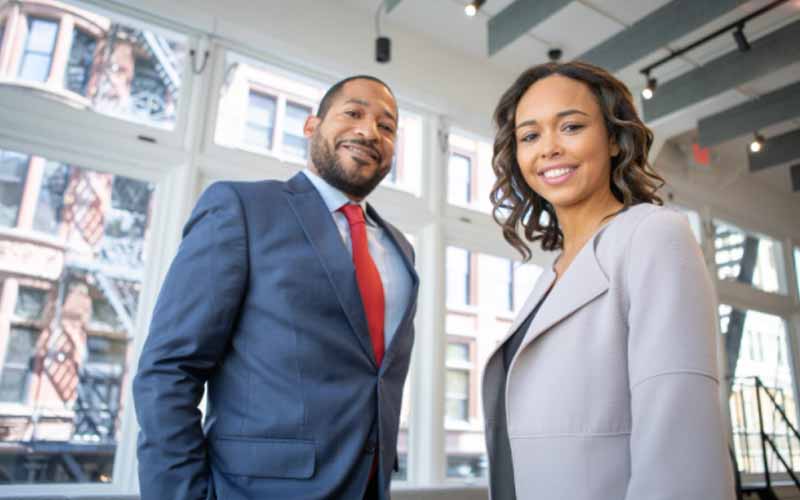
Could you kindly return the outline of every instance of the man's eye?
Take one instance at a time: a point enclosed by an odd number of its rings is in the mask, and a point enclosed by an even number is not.
[[[380,127],[390,133],[394,133],[394,129],[392,126],[386,125],[381,124]]]

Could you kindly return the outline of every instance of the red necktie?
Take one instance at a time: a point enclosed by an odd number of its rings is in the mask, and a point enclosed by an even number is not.
[[[349,222],[352,247],[352,255],[357,281],[365,311],[369,332],[373,347],[377,365],[381,365],[385,350],[384,329],[385,303],[383,286],[379,272],[373,260],[369,254],[364,214],[361,206],[349,203],[339,208]]]

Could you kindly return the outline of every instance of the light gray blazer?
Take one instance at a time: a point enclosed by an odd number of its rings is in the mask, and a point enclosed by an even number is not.
[[[502,342],[488,360],[483,376],[483,399],[490,470],[490,491],[494,500],[505,500],[511,478],[497,456],[498,433],[508,431],[513,461],[514,484],[518,500],[728,500],[734,498],[731,460],[728,455],[721,409],[715,339],[717,317],[712,286],[699,248],[683,215],[672,210],[642,203],[616,216],[586,244],[542,304],[510,366],[505,394],[501,394],[505,375],[502,359]],[[517,329],[551,285],[556,274],[550,269],[544,271],[504,341]],[[506,417],[495,415],[499,397],[506,397]]]

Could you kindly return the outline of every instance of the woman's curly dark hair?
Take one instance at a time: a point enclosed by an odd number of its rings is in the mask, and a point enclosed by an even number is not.
[[[656,192],[663,186],[664,180],[652,168],[648,162],[648,154],[654,135],[638,116],[630,92],[624,84],[602,68],[582,62],[551,63],[535,66],[525,71],[502,96],[494,112],[494,119],[497,129],[494,145],[492,165],[497,179],[490,194],[495,222],[501,225],[504,238],[527,260],[531,258],[531,250],[520,236],[520,231],[528,242],[539,241],[544,251],[557,250],[563,248],[563,234],[559,226],[554,207],[529,186],[521,173],[516,154],[515,116],[518,104],[527,90],[537,81],[551,75],[558,74],[584,83],[592,90],[602,111],[607,131],[619,147],[620,153],[611,159],[610,187],[612,193],[626,208],[639,203],[664,204]]]

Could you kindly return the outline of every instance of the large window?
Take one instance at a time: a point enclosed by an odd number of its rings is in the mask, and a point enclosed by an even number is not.
[[[783,258],[783,248],[781,243],[775,239],[753,233],[747,232],[731,224],[715,220],[715,243],[717,274],[719,279],[744,283],[766,292],[787,294],[785,269]]]
[[[67,99],[73,104],[123,119],[171,130],[175,126],[188,50],[185,36],[164,29],[152,30],[143,24],[131,23],[129,19],[113,19],[68,2],[46,2],[21,0],[18,4],[19,16],[8,18],[15,19],[14,32],[25,34],[24,43],[6,45],[3,50],[13,52],[8,59],[17,62],[17,67],[0,76],[23,83],[32,82],[43,84],[61,99]],[[63,29],[69,30],[67,34],[59,33]]]
[[[794,436],[784,422],[771,398],[783,409],[792,425],[797,427],[797,411],[794,388],[795,382],[791,367],[790,352],[785,323],[780,317],[756,311],[720,305],[720,326],[727,356],[726,379],[731,389],[730,410],[737,461],[741,471],[753,473],[763,472],[763,459],[758,421],[763,418],[765,432],[773,439],[784,458],[794,463],[796,468],[800,463],[800,450]],[[784,472],[774,453],[768,453],[769,468],[774,472]],[[765,389],[759,393],[756,389],[755,377],[759,378]],[[761,417],[759,417],[759,398],[761,409]]]
[[[446,341],[444,426],[445,430],[447,477],[454,480],[473,481],[485,478],[487,465],[483,433],[483,417],[479,402],[478,383],[481,371],[489,355],[508,331],[518,309],[524,304],[542,269],[532,264],[523,265],[508,259],[451,246],[446,251],[447,281],[447,312],[445,324]]]
[[[0,238],[0,361],[0,469],[5,483],[111,482],[123,408],[123,390],[130,372],[125,361],[141,292],[145,261],[144,244],[153,215],[153,185],[148,182],[19,153],[6,152],[6,157],[25,159],[30,167],[20,171],[14,200],[23,207]]]
[[[27,27],[27,36],[21,59],[18,75],[19,79],[37,82],[46,82],[50,72],[56,40],[58,33],[58,23],[50,20],[29,17]]]
[[[800,298],[800,247],[794,247],[793,253],[794,255],[794,264],[796,279],[796,284],[798,289],[797,292]]]

